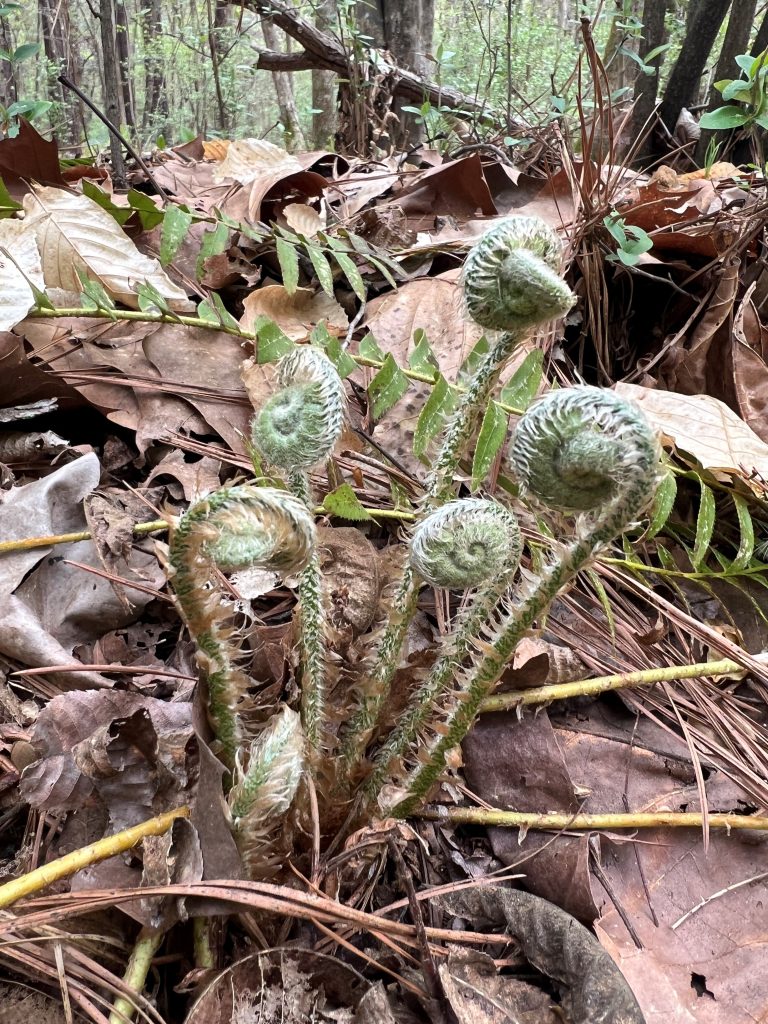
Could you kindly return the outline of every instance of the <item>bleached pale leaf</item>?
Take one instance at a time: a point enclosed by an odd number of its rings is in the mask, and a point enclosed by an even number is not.
[[[151,259],[140,252],[108,212],[86,196],[51,187],[41,187],[24,197],[25,223],[34,231],[40,255],[45,286],[79,293],[82,289],[77,269],[101,283],[112,299],[138,310],[137,285],[149,284],[165,298],[171,308],[177,312],[190,311],[194,309],[185,292],[171,281],[156,259]]]
[[[722,402],[707,395],[691,396],[619,382],[615,388],[616,393],[636,403],[643,411],[651,424],[659,429],[681,450],[693,455],[706,470],[748,478],[754,470],[764,479],[768,479],[768,447],[752,429],[733,411]]]
[[[43,291],[44,284],[39,252],[34,233],[23,220],[3,219],[0,223],[0,248],[8,251],[13,259],[0,252],[0,331],[8,331],[21,321],[36,303],[28,279]]]
[[[289,228],[307,238],[313,237],[326,226],[326,219],[318,211],[304,203],[294,203],[286,205],[283,209],[282,213]]]
[[[265,174],[275,174],[277,178],[302,171],[301,163],[285,150],[265,140],[253,139],[244,139],[231,142],[224,158],[212,174],[215,182],[222,182],[226,177],[245,185]]]

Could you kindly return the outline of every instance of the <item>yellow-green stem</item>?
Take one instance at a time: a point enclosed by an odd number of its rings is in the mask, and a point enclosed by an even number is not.
[[[40,867],[20,877],[0,886],[0,908],[7,908],[23,897],[40,891],[53,883],[69,876],[86,867],[131,849],[144,837],[164,834],[178,817],[189,817],[189,808],[184,806],[151,819],[114,835],[105,838]]]
[[[551,813],[540,814],[480,808],[438,807],[416,812],[416,816],[423,819],[458,824],[470,824],[487,826],[512,827],[540,830],[604,830],[679,827],[700,828],[706,823],[710,828],[768,830],[768,817],[721,813],[711,813],[706,816],[697,812],[658,812],[577,814]]]
[[[125,984],[140,997],[143,990],[152,961],[164,938],[164,931],[144,927],[140,932],[133,949],[124,977]],[[125,996],[116,997],[109,1019],[109,1024],[125,1024],[132,1019],[136,1009],[135,1001]]]
[[[480,704],[480,713],[486,713],[509,710],[520,706],[541,704],[575,697],[595,695],[613,690],[650,685],[684,679],[730,675],[737,672],[744,672],[743,667],[728,658],[718,661],[658,668],[549,685],[495,695],[487,698]]]

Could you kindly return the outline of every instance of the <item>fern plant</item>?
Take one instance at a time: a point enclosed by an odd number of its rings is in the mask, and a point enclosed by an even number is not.
[[[200,649],[200,665],[208,681],[212,724],[223,758],[235,775],[230,801],[234,832],[250,870],[258,873],[268,860],[269,835],[299,792],[302,773],[333,775],[320,808],[352,805],[351,823],[382,813],[407,816],[425,800],[523,636],[546,611],[550,603],[600,551],[624,533],[652,499],[658,478],[658,442],[639,410],[610,393],[586,386],[553,392],[533,404],[519,420],[509,453],[522,498],[561,517],[561,542],[554,545],[537,578],[516,588],[513,581],[523,544],[514,512],[499,501],[478,497],[456,498],[456,473],[479,426],[482,435],[499,374],[522,339],[539,324],[566,313],[574,299],[559,275],[560,247],[556,235],[539,220],[520,217],[499,223],[481,239],[465,263],[464,286],[467,313],[492,333],[485,348],[475,354],[426,481],[425,490],[408,543],[409,554],[380,631],[370,639],[370,651],[355,694],[344,693],[340,727],[332,724],[327,699],[328,630],[312,521],[308,470],[329,458],[344,421],[344,387],[328,355],[304,346],[286,354],[276,368],[279,389],[254,418],[253,441],[263,460],[285,475],[286,490],[246,485],[221,491],[192,507],[181,520],[171,541],[171,563],[178,604]],[[301,718],[283,708],[250,746],[239,723],[239,698],[246,684],[211,588],[214,564],[225,570],[250,562],[282,572],[298,572],[299,673]],[[414,689],[394,729],[381,736],[391,681],[401,661],[403,643],[423,585],[470,592],[427,678]],[[241,544],[250,529],[252,552]],[[224,535],[230,522],[235,529],[231,539]]]

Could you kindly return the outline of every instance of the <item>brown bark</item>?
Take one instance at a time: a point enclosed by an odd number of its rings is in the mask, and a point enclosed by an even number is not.
[[[218,126],[221,131],[226,133],[229,127],[229,118],[221,80],[221,64],[223,52],[223,30],[226,25],[226,5],[216,0],[214,8],[212,6],[213,0],[206,0],[206,14],[208,22],[208,40],[218,112]]]
[[[312,75],[312,105],[314,110],[312,124],[313,146],[319,149],[333,149],[337,124],[337,114],[336,110],[338,87],[336,73],[314,69]],[[315,25],[320,31],[331,34],[336,30],[338,17],[336,0],[319,0],[315,13]]]
[[[425,55],[431,51],[434,25],[434,0],[377,0],[377,2],[358,5],[357,11],[358,22],[362,31],[372,38],[374,47],[389,52],[399,67],[415,72],[420,78],[426,78],[428,71]],[[399,148],[417,144],[423,140],[423,129],[413,115],[402,112],[402,105],[413,105],[398,96],[396,91],[396,106],[400,124],[400,129],[395,140]]]
[[[272,75],[284,137],[285,145],[290,152],[306,148],[297,110],[293,90],[292,80],[289,74],[281,71],[273,71]],[[273,50],[280,45],[279,31],[271,19],[265,18],[262,21],[262,28],[266,44]]]
[[[163,24],[161,0],[148,0],[143,13],[143,30],[145,45],[145,102],[142,121],[145,130],[150,127],[167,137],[168,133],[168,104],[163,63],[156,48],[163,32]]]
[[[77,84],[79,80],[79,69],[73,53],[69,9],[67,0],[38,0],[44,50],[47,59],[50,63],[48,86],[49,98],[61,109],[59,137],[64,144],[75,142],[79,135],[79,127],[82,122],[82,116],[78,99],[70,92],[62,87],[57,81],[58,75],[64,74]]]
[[[275,24],[300,44],[304,52],[293,54],[283,54],[269,51],[260,53],[256,67],[263,70],[298,70],[312,68],[332,70],[342,77],[350,77],[352,60],[339,40],[317,28],[283,0],[227,0],[232,4],[236,3],[262,15],[271,17]],[[474,112],[485,110],[485,103],[456,89],[427,80],[418,74],[384,59],[383,63],[393,77],[395,94],[409,103],[421,103],[426,99],[435,106],[441,104]]]
[[[612,20],[608,39],[604,50],[603,61],[611,93],[630,85],[637,69],[636,63],[624,53],[620,52],[621,48],[637,51],[637,41],[631,38],[623,24],[626,19],[623,0],[615,0],[615,9]],[[639,14],[640,5],[637,0],[633,0],[631,7],[631,14],[635,16]]]
[[[104,89],[104,112],[109,121],[115,126],[120,126],[120,88],[115,33],[115,18],[112,0],[100,0],[99,11]],[[119,187],[126,187],[127,181],[124,161],[120,142],[110,133],[110,149],[114,182]]]
[[[131,76],[130,33],[129,22],[125,6],[125,0],[115,0],[116,49],[119,65],[118,72],[119,76],[124,122],[132,128],[136,127],[135,109]]]
[[[735,57],[747,51],[749,39],[757,5],[757,0],[742,0],[731,11],[720,55],[716,67],[713,81],[736,78],[741,74],[735,62]],[[729,136],[723,133],[703,130],[696,148],[695,159],[698,164],[703,165],[711,138],[716,136],[721,145],[719,156],[723,158],[727,153],[727,143]],[[712,86],[709,95],[708,109],[713,110],[723,105],[724,102],[720,93]]]
[[[8,61],[3,61],[0,73],[0,103],[5,109],[18,99],[17,86],[14,65]],[[13,52],[14,44],[6,16],[0,18],[0,47],[7,52]]]
[[[691,106],[696,102],[702,73],[721,25],[730,5],[730,0],[697,0],[680,53],[668,81],[660,111],[661,118],[669,132],[673,133],[682,108]]]
[[[635,139],[644,136],[635,155],[636,159],[642,160],[649,156],[654,148],[653,133],[656,122],[655,112],[658,94],[659,74],[664,57],[663,53],[653,60],[653,73],[649,75],[638,69],[634,87],[635,103],[632,122],[632,134]],[[665,17],[669,6],[669,0],[645,0],[642,14],[643,28],[643,39],[641,43],[640,56],[645,60],[646,55],[664,42]]]

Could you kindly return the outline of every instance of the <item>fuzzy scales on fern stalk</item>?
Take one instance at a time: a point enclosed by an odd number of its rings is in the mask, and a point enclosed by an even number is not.
[[[565,314],[575,301],[560,275],[561,248],[556,234],[540,220],[516,216],[493,227],[470,252],[462,279],[467,313],[494,338],[449,423],[427,479],[419,519],[409,536],[409,558],[389,603],[387,621],[371,641],[372,652],[348,706],[329,713],[330,634],[317,549],[308,471],[329,459],[346,420],[345,390],[325,354],[307,346],[296,348],[277,365],[278,390],[253,420],[252,441],[261,459],[285,481],[285,489],[247,484],[226,488],[193,505],[181,519],[172,537],[170,564],[178,608],[198,646],[217,751],[230,772],[229,806],[233,831],[248,870],[255,876],[271,871],[307,827],[310,791],[317,791],[322,824],[330,831],[343,817],[357,825],[378,815],[407,816],[425,801],[523,637],[535,626],[556,596],[642,513],[656,490],[659,452],[656,438],[639,410],[609,392],[585,386],[553,391],[534,403],[518,422],[508,451],[524,503],[568,515],[560,532],[571,538],[554,543],[537,579],[514,582],[523,544],[514,512],[493,498],[456,498],[456,472],[469,447],[503,369],[520,342],[538,326]],[[252,683],[239,666],[240,642],[216,586],[217,573],[254,566],[297,580],[299,712],[286,706],[276,709],[254,738],[247,735],[243,710],[254,703]],[[417,686],[393,729],[382,736],[390,688],[422,585],[473,591],[461,607],[429,673]]]

